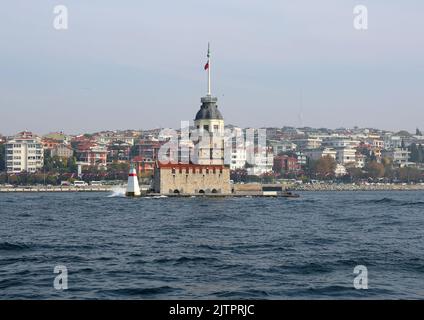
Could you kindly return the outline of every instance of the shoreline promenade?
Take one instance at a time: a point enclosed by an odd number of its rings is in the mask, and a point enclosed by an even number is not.
[[[332,191],[336,192],[343,191],[424,191],[424,184],[359,184],[282,184],[262,185],[258,184],[234,184],[235,193],[229,195],[227,196],[254,194],[262,194],[261,190],[263,186],[280,186],[284,189],[288,189],[292,191],[319,192],[320,191]],[[85,187],[53,186],[26,186],[8,187],[0,186],[0,193],[29,192],[112,192],[118,188],[125,188],[127,185],[121,185],[119,186],[89,186]],[[143,186],[143,190],[147,191],[146,186]]]

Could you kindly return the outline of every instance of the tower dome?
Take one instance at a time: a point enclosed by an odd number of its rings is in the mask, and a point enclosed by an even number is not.
[[[201,98],[202,105],[196,115],[195,120],[210,120],[214,119],[219,120],[223,120],[223,119],[222,115],[218,109],[217,102],[217,98],[209,96],[208,96]]]

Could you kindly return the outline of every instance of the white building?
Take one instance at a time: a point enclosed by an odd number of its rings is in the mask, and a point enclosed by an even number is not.
[[[232,134],[230,139],[226,140],[225,151],[225,164],[230,166],[230,170],[244,169],[247,161],[247,154],[245,137],[242,129],[235,126],[232,130]]]
[[[346,138],[336,138],[334,139],[329,139],[325,144],[334,148],[355,148],[359,146],[360,145],[360,141],[358,140],[354,140]]]
[[[8,173],[15,173],[24,172],[33,173],[43,168],[44,162],[44,151],[41,139],[30,132],[22,132],[17,135],[7,140],[6,147],[6,167]]]
[[[298,162],[299,165],[304,166],[307,164],[307,157],[303,152],[299,151],[295,153],[297,158]]]
[[[362,154],[356,154],[356,163],[355,167],[360,168],[364,168],[365,166],[366,156]]]
[[[385,144],[383,140],[379,139],[372,139],[370,142],[370,143],[373,148],[382,149],[384,148]]]
[[[281,153],[287,152],[290,151],[295,151],[297,147],[297,145],[290,141],[278,141],[273,140],[269,141],[269,144],[273,149],[274,154],[277,155]]]
[[[384,138],[384,148],[387,149],[400,148],[402,145],[402,138],[399,136],[390,135],[386,135]]]
[[[321,147],[322,143],[322,139],[317,137],[308,137],[310,138],[300,139],[296,139],[292,140],[293,143],[297,145],[299,149],[303,150],[308,149],[316,149]]]
[[[345,166],[341,165],[342,164],[337,164],[335,170],[335,176],[339,177],[341,176],[345,176],[347,174],[347,170],[346,170]]]
[[[391,158],[393,160],[393,164],[399,166],[399,167],[403,167],[407,166],[409,162],[410,152],[407,148],[392,148],[394,149],[384,151],[382,155],[385,157]]]
[[[335,149],[329,148],[318,148],[320,149],[306,150],[304,153],[306,156],[307,157],[315,161],[318,160],[323,157],[328,156],[333,157],[331,158],[336,159],[337,152]]]
[[[230,168],[231,170],[242,169],[245,167],[247,159],[246,152],[246,148],[242,146],[234,146],[232,149],[231,153]]]
[[[336,149],[336,161],[340,164],[345,165],[350,164],[354,164],[356,161],[356,150],[352,148],[348,147],[344,147],[346,148],[340,148]]]
[[[248,155],[248,164],[251,164],[247,169],[248,175],[254,175],[259,176],[267,173],[272,172],[274,158],[274,154],[270,148],[260,148],[263,150],[255,150],[254,154]],[[247,149],[249,153],[249,148],[247,148]]]

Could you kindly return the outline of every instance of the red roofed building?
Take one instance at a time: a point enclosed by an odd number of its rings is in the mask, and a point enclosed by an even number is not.
[[[301,167],[299,163],[297,158],[293,156],[283,155],[278,156],[274,157],[274,161],[273,170],[276,173],[295,173],[299,171],[300,171]]]
[[[76,153],[78,161],[90,166],[106,167],[107,163],[107,149],[96,144],[91,142],[81,142],[77,147]]]
[[[131,162],[135,164],[137,172],[141,174],[146,174],[151,173],[153,174],[155,166],[155,161],[149,158],[145,158],[142,156],[136,156],[132,158]]]

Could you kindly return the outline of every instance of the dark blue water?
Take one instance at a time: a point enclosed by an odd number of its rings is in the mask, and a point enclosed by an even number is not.
[[[372,299],[395,298],[424,298],[424,192],[324,192],[320,193],[302,193],[301,199],[241,198],[187,198],[129,199],[121,197],[109,197],[105,193],[0,194],[0,299],[66,299],[71,298],[130,299],[200,298],[237,299],[282,299],[357,298]],[[366,265],[369,275],[369,290],[356,290],[353,286],[353,270],[356,265]],[[68,291],[57,291],[53,286],[55,265],[65,265],[69,271]]]

